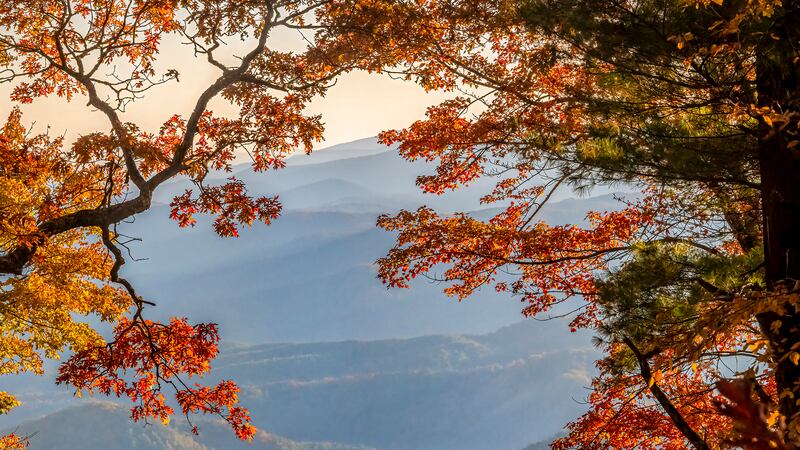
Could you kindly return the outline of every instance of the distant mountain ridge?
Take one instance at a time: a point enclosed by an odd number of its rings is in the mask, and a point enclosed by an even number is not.
[[[200,419],[200,437],[189,436],[179,415],[168,428],[157,424],[145,428],[128,420],[126,411],[130,404],[123,400],[120,406],[83,405],[20,424],[17,432],[37,432],[32,450],[56,448],[64,450],[137,449],[213,450],[247,448],[271,450],[351,450],[369,448],[384,450],[477,450],[518,448],[560,432],[562,425],[579,414],[582,406],[568,398],[580,399],[590,378],[595,351],[585,345],[586,335],[569,334],[558,342],[543,343],[564,323],[525,321],[485,335],[443,335],[401,339],[295,344],[270,344],[223,349],[208,380],[235,379],[242,388],[242,402],[250,409],[255,425],[266,432],[258,436],[255,447],[239,446],[226,426]],[[97,433],[73,433],[88,422],[98,429]],[[546,413],[537,406],[546,405]]]
[[[367,447],[323,442],[297,442],[261,431],[257,433],[252,442],[244,443],[237,441],[223,421],[202,420],[199,424],[203,431],[199,436],[192,435],[186,424],[172,424],[165,426],[158,422],[147,425],[131,422],[128,409],[111,402],[93,402],[85,405],[68,408],[39,419],[30,421],[1,433],[14,432],[22,436],[30,436],[29,450],[225,450],[232,449],[269,450],[375,450]]]
[[[232,176],[246,182],[250,193],[257,195],[274,195],[329,179],[338,179],[364,187],[376,198],[387,198],[393,201],[383,203],[384,209],[377,212],[390,212],[401,207],[414,207],[424,204],[445,212],[479,210],[493,205],[480,205],[479,198],[491,190],[497,180],[487,177],[472,181],[469,185],[443,195],[424,194],[416,185],[416,180],[419,175],[435,173],[435,162],[409,161],[401,157],[394,147],[387,147],[377,142],[375,138],[368,138],[315,151],[310,155],[294,155],[288,159],[286,168],[255,173],[248,164],[235,165],[231,173],[216,173],[211,175],[208,183],[221,182]],[[173,196],[193,187],[185,180],[179,179],[158,188],[154,199],[155,203],[168,204]],[[625,186],[611,187],[598,187],[591,193],[595,196],[603,195],[618,191],[630,191]],[[574,197],[567,187],[553,195],[552,201],[558,201]],[[285,209],[293,209],[297,206],[285,201]]]
[[[293,155],[286,160],[288,166],[311,164],[319,164],[335,160],[361,157],[391,151],[391,148],[377,142],[376,137],[369,137],[334,145],[320,149],[314,151],[310,156],[302,153]]]
[[[501,205],[481,205],[476,200],[494,181],[480,179],[472,188],[440,196],[421,194],[413,181],[416,176],[433,170],[430,163],[404,161],[396,152],[369,139],[304,156],[292,156],[286,169],[256,175],[243,166],[236,169],[254,195],[280,195],[285,207],[282,216],[268,227],[257,224],[242,231],[238,239],[221,239],[212,232],[209,217],[200,217],[197,227],[181,230],[169,217],[169,197],[189,187],[185,181],[173,182],[157,197],[160,203],[120,230],[143,241],[130,243],[133,257],[123,268],[123,275],[135,283],[140,294],[159,305],[146,311],[148,318],[164,320],[177,314],[195,322],[215,322],[220,325],[223,349],[211,377],[232,378],[243,385],[242,401],[253,410],[257,425],[295,441],[329,441],[388,450],[484,450],[518,448],[560,432],[562,425],[580,414],[587,381],[593,370],[593,352],[587,335],[570,333],[563,321],[519,324],[521,306],[518,300],[486,288],[460,303],[442,294],[443,285],[418,279],[409,290],[387,289],[376,277],[374,262],[393,245],[393,235],[374,226],[377,215],[427,204],[444,211],[465,211],[478,218],[492,217]],[[12,416],[0,416],[0,427],[52,413],[75,401],[67,389],[53,386],[51,378],[5,377],[3,389],[16,392],[24,403]],[[560,193],[540,213],[548,222],[582,224],[588,210],[610,210],[622,206],[607,189],[590,198],[573,198],[568,191]]]

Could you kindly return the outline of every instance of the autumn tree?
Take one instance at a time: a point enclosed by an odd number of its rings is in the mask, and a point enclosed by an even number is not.
[[[229,379],[208,387],[194,381],[208,372],[218,349],[219,333],[215,324],[193,324],[181,317],[162,324],[147,319],[146,309],[165,299],[146,299],[137,294],[134,282],[121,276],[126,242],[117,231],[117,224],[149,209],[156,189],[175,177],[187,178],[196,186],[173,199],[171,216],[182,226],[195,225],[195,214],[212,214],[214,230],[223,237],[236,236],[242,226],[277,219],[281,206],[277,198],[251,196],[243,182],[232,177],[220,185],[209,181],[208,173],[230,170],[235,156],[249,155],[255,172],[282,168],[286,156],[298,150],[310,151],[323,134],[322,118],[304,112],[312,98],[323,95],[339,74],[355,68],[374,70],[399,58],[376,50],[391,43],[375,41],[366,46],[350,34],[347,23],[364,14],[388,12],[360,8],[362,2],[322,0],[6,0],[0,6],[0,80],[12,87],[11,101],[21,106],[53,95],[82,104],[102,117],[95,131],[72,139],[31,131],[32,118],[25,118],[15,106],[0,133],[0,374],[27,372],[41,373],[43,359],[71,355],[62,365],[57,380],[78,390],[131,398],[133,419],[168,421],[176,405],[187,419],[197,412],[225,417],[240,438],[249,439],[255,432],[246,410],[238,404],[238,387]],[[190,110],[169,112],[175,114],[154,131],[131,121],[125,108],[149,95],[172,95],[182,73],[164,67],[161,51],[165,42],[180,42],[182,49],[216,71],[216,78],[201,90]],[[295,34],[300,51],[289,51],[272,37],[282,29]],[[84,321],[93,316],[113,325],[113,335],[106,338]],[[18,403],[11,393],[0,393],[0,413],[6,413]],[[23,446],[24,438],[11,435],[0,439],[4,447]],[[227,103],[233,114],[214,113],[208,105]]]
[[[380,136],[385,143],[397,143],[404,158],[437,161],[436,171],[417,180],[426,192],[442,193],[487,175],[497,177],[496,188],[482,199],[505,207],[487,221],[465,213],[444,216],[427,207],[379,218],[379,225],[397,235],[396,246],[379,263],[379,276],[390,286],[407,287],[413,277],[428,276],[444,283],[446,293],[462,300],[479,288],[492,288],[521,298],[526,316],[546,317],[559,304],[559,312],[572,311],[572,327],[593,329],[606,356],[598,362],[587,414],[568,425],[570,434],[554,443],[555,448],[709,449],[736,445],[751,448],[796,448],[800,443],[800,151],[800,77],[800,2],[761,0],[524,0],[375,2],[369,6],[394,5],[393,14],[359,25],[400,51],[412,47],[414,58],[387,68],[432,89],[450,89],[459,95],[428,110],[426,119]],[[587,190],[598,185],[635,187],[640,194],[624,197],[618,210],[589,212],[584,224],[546,224],[537,216],[557,189]]]
[[[41,371],[41,358],[73,351],[58,379],[80,389],[132,398],[134,418],[167,420],[172,411],[162,389],[173,388],[183,413],[221,413],[244,439],[254,433],[231,381],[204,388],[186,380],[207,372],[219,338],[216,326],[175,319],[165,325],[144,319],[149,304],[120,273],[124,252],[114,225],[150,208],[154,191],[173,177],[187,176],[197,187],[173,199],[172,216],[183,226],[193,225],[195,213],[215,214],[214,228],[223,236],[236,236],[241,225],[276,219],[280,206],[276,198],[252,198],[240,180],[208,186],[208,172],[228,169],[236,153],[249,153],[256,171],[282,167],[284,156],[299,147],[308,149],[322,135],[322,118],[305,114],[304,107],[342,73],[355,68],[389,72],[434,89],[457,91],[457,97],[428,110],[427,119],[381,136],[408,158],[436,160],[436,172],[417,180],[425,192],[442,193],[489,174],[499,178],[484,202],[505,205],[504,210],[485,222],[466,214],[443,216],[426,207],[380,218],[380,226],[397,233],[397,245],[380,263],[379,275],[391,286],[407,286],[411,278],[442,269],[447,293],[462,299],[487,286],[522,298],[527,316],[546,315],[556,304],[574,310],[572,326],[595,329],[604,352],[587,414],[570,425],[570,436],[555,443],[558,448],[710,448],[744,444],[758,448],[794,448],[800,440],[800,363],[796,280],[800,280],[798,124],[797,2],[762,0],[305,0],[301,1],[101,0],[11,0],[0,5],[0,58],[15,102],[28,103],[53,94],[85,103],[105,116],[105,126],[74,141],[29,132],[18,110],[11,114],[0,137],[2,321],[2,372]],[[219,73],[189,111],[180,111],[155,131],[126,121],[125,106],[179,79],[179,72],[158,68],[159,51],[165,39],[177,39]],[[643,195],[626,199],[619,210],[591,212],[585,225],[545,224],[536,217],[556,190],[616,183],[637,186]],[[272,31],[282,28],[305,32],[306,51],[292,53],[270,45]],[[95,315],[117,326],[108,340],[75,317]],[[240,39],[251,46],[237,58],[226,57],[229,42]],[[227,101],[238,109],[235,115],[214,114],[210,101]],[[4,393],[0,405],[5,412],[16,400]]]

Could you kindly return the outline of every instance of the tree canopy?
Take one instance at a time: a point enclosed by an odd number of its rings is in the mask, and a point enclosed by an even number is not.
[[[465,213],[444,216],[426,207],[379,218],[378,225],[397,234],[397,244],[379,263],[379,276],[390,286],[405,287],[415,277],[441,271],[446,292],[461,299],[486,286],[521,298],[526,316],[546,316],[555,308],[572,310],[572,327],[594,329],[605,356],[599,363],[587,414],[569,425],[570,435],[553,443],[556,448],[714,448],[736,445],[758,448],[796,448],[800,440],[800,314],[797,310],[800,273],[800,157],[798,150],[798,3],[790,0],[309,0],[213,1],[191,0],[10,0],[0,5],[0,52],[3,80],[15,84],[11,100],[24,104],[52,95],[83,101],[108,119],[103,128],[72,141],[28,132],[19,111],[13,111],[0,135],[2,321],[0,326],[1,372],[41,371],[42,359],[72,350],[57,379],[78,389],[132,398],[134,419],[168,420],[173,412],[163,390],[172,389],[183,414],[220,413],[243,440],[255,433],[232,381],[204,387],[187,381],[208,371],[220,338],[214,324],[192,324],[179,317],[164,325],[144,318],[151,300],[138,296],[133,284],[120,276],[124,245],[114,225],[150,208],[154,190],[176,176],[186,176],[197,186],[172,200],[172,216],[180,226],[194,225],[196,213],[215,214],[214,228],[221,236],[236,236],[243,225],[277,219],[281,207],[277,197],[253,198],[235,177],[218,186],[206,183],[210,171],[229,170],[237,152],[250,154],[255,171],[281,168],[285,157],[297,148],[308,150],[323,134],[322,118],[304,112],[313,97],[323,95],[340,74],[356,69],[386,72],[434,89],[452,90],[458,97],[430,108],[424,120],[381,135],[382,142],[397,143],[404,158],[437,161],[436,172],[417,179],[423,190],[439,194],[489,175],[499,180],[483,201],[507,205],[486,222]],[[125,107],[181,75],[156,65],[164,38],[182,39],[198,59],[218,69],[218,76],[198,96],[192,111],[177,112],[155,132],[126,121]],[[547,225],[536,217],[557,189],[587,190],[605,184],[635,186],[642,194],[626,198],[619,210],[590,212],[585,225]],[[306,32],[305,51],[290,52],[271,45],[270,35],[281,28]],[[94,315],[116,326],[110,340],[75,317]],[[224,57],[228,41],[241,39],[251,47],[233,62]],[[237,114],[216,114],[208,107],[213,98],[235,105]],[[2,394],[2,412],[16,405],[12,394]]]

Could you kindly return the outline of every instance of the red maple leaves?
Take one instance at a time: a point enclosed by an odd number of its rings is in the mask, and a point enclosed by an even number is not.
[[[83,391],[120,397],[126,396],[136,404],[132,409],[131,417],[135,420],[147,420],[151,418],[167,423],[174,411],[163,392],[165,386],[175,390],[175,399],[185,417],[197,413],[219,415],[229,422],[239,438],[246,440],[252,438],[256,430],[250,423],[248,411],[238,405],[238,387],[231,381],[224,380],[212,387],[205,387],[198,384],[188,385],[181,377],[196,378],[209,373],[211,360],[217,355],[219,337],[216,325],[212,324],[191,325],[184,319],[173,318],[168,325],[149,321],[132,321],[123,317],[116,327],[114,339],[105,346],[90,348],[77,353],[61,366],[57,382],[68,384],[77,388],[79,394]]]

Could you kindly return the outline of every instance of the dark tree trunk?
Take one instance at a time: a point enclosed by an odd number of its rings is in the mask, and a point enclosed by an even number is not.
[[[788,148],[789,141],[798,138],[789,134],[797,132],[798,117],[793,117],[792,123],[780,130],[763,122],[759,155],[760,161],[765,269],[766,282],[769,290],[793,289],[796,281],[800,281],[800,147]],[[796,62],[797,52],[791,47],[798,42],[800,14],[797,10],[799,1],[784,2],[785,9],[783,17],[777,17],[769,31],[776,39],[764,39],[763,47],[759,49],[757,71],[758,105],[784,111],[799,112],[800,88]],[[794,350],[792,346],[800,341],[800,313],[788,304],[785,312],[761,314],[758,318],[761,328],[769,338],[777,366],[775,376],[779,391],[792,390],[794,397],[781,396],[780,411],[790,420],[800,415],[800,407],[796,404],[800,396],[800,368],[787,355]]]
[[[762,191],[764,230],[765,272],[768,288],[772,291],[779,289],[791,289],[796,281],[800,279],[800,160],[796,157],[791,157],[776,149],[774,156],[762,159],[761,170],[763,187]],[[800,396],[800,368],[788,357],[788,353],[799,349],[791,349],[794,344],[800,342],[800,315],[792,306],[788,304],[786,314],[770,313],[760,315],[758,319],[762,329],[770,339],[777,364],[775,375],[779,391],[790,389],[795,393],[794,397],[781,397],[781,412],[789,418],[795,417],[800,411],[796,401]]]

